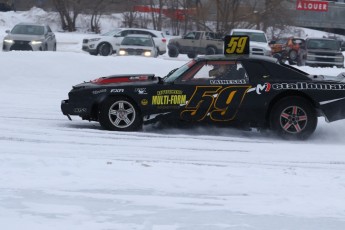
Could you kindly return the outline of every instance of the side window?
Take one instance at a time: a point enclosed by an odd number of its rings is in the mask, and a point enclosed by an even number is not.
[[[247,73],[251,78],[251,80],[261,81],[259,82],[265,81],[265,79],[269,79],[271,78],[270,73],[265,66],[260,63],[252,61],[249,61],[245,63],[245,68]]]
[[[51,29],[48,25],[46,28],[47,28],[47,32],[49,33],[53,31]]]
[[[195,67],[187,74],[185,76],[181,81],[185,84],[225,84],[223,85],[230,84],[245,84],[249,83],[248,75],[243,66],[241,62],[227,61],[207,61],[209,62],[204,62],[199,65]]]
[[[124,37],[128,35],[129,33],[129,31],[127,30],[123,30],[125,31],[121,31],[121,37]]]
[[[145,32],[153,38],[158,36],[156,36],[156,35],[150,32]]]
[[[194,39],[198,40],[200,37],[201,33],[200,32],[196,32],[195,34],[195,38]]]
[[[195,39],[195,35],[194,32],[191,32],[187,34],[184,36],[184,38],[189,39]]]

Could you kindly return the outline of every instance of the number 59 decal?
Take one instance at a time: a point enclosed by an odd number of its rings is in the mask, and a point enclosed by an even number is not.
[[[249,37],[245,35],[240,35],[242,36],[225,36],[224,41],[224,54],[249,54]]]
[[[222,89],[222,86],[197,86],[193,94],[185,108],[180,114],[181,118],[185,120],[202,121],[209,115],[210,119],[214,121],[229,121],[234,119],[247,91],[251,86],[230,86]]]

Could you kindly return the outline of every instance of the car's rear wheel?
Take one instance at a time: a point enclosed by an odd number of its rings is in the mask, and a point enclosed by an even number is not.
[[[317,124],[317,115],[315,110],[309,101],[302,97],[296,96],[289,96],[291,97],[286,97],[278,101],[273,107],[271,111],[270,122],[271,129],[275,131],[278,135],[285,138],[300,139],[306,139],[315,131]]]
[[[191,58],[192,59],[196,57],[198,55],[194,52],[191,52],[187,54],[188,58]]]
[[[105,101],[102,105],[99,112],[99,121],[102,127],[108,130],[125,131],[134,131],[140,129],[142,125],[142,118],[140,112],[135,103],[131,100],[125,97],[118,97],[116,98],[110,98]]]
[[[168,52],[169,57],[174,57],[172,58],[178,57],[179,53],[178,48],[175,46],[170,46]]]
[[[113,53],[113,49],[111,45],[107,43],[104,43],[100,44],[100,45],[98,49],[98,53],[102,56],[108,56],[112,54]]]

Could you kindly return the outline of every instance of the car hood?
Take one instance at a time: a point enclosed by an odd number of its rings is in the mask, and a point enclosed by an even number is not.
[[[91,87],[110,86],[119,85],[117,84],[126,85],[134,85],[151,84],[155,84],[158,82],[160,78],[155,76],[154,74],[124,74],[120,75],[114,75],[105,77],[101,77],[91,81],[82,83],[72,87],[74,88],[72,89],[86,88]]]
[[[17,34],[8,34],[4,39],[18,40],[25,41],[40,40],[44,39],[44,36],[40,35],[33,35]]]

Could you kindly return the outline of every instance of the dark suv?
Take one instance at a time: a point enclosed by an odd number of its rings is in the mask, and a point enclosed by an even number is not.
[[[344,68],[344,56],[341,52],[345,49],[341,47],[341,42],[335,39],[325,38],[307,38],[305,44],[300,47],[299,57],[297,65],[320,66],[328,66],[330,67],[335,66],[340,68]]]

